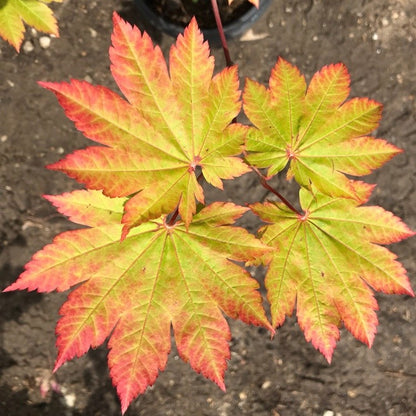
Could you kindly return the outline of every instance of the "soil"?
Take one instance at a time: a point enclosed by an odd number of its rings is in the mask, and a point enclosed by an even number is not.
[[[232,357],[226,372],[226,393],[193,371],[179,359],[174,346],[166,369],[152,388],[132,403],[126,415],[287,416],[373,415],[406,416],[416,415],[416,311],[414,299],[404,296],[378,296],[380,325],[372,350],[355,340],[344,329],[330,366],[305,340],[294,318],[290,318],[271,341],[266,331],[230,320],[233,337],[231,343]],[[4,42],[0,42],[0,269],[1,289],[16,279],[31,256],[57,234],[74,226],[58,214],[40,195],[69,191],[79,186],[60,173],[45,170],[45,165],[88,143],[64,115],[53,95],[37,85],[38,80],[59,81],[71,78],[84,79],[116,89],[109,70],[108,50],[112,25],[111,18],[113,10],[148,31],[166,54],[173,39],[157,32],[141,20],[130,1],[73,0],[53,5],[60,27],[60,39],[52,38],[49,47],[41,47],[43,34],[28,30],[23,50],[19,55]],[[325,64],[341,61],[347,65],[352,75],[352,96],[368,96],[385,104],[384,117],[376,134],[404,149],[403,153],[367,179],[379,183],[370,202],[382,206],[403,218],[411,228],[416,229],[415,159],[416,141],[416,72],[414,62],[416,31],[416,3],[412,0],[275,0],[269,9],[243,37],[230,42],[230,51],[242,78],[247,76],[266,84],[271,69],[279,55],[297,65],[308,77]],[[20,292],[0,295],[0,414],[9,416],[62,415],[105,416],[120,415],[119,403],[108,375],[105,345],[65,365],[53,376],[51,371],[55,357],[54,330],[59,308],[67,294],[43,294]],[[246,174],[232,186],[227,184],[225,192],[209,191],[209,199],[229,199],[239,203],[261,200],[268,196],[254,177]],[[391,246],[406,268],[416,288],[415,239]],[[295,189],[282,178],[274,183],[288,199],[295,199]],[[214,49],[218,69],[224,66],[222,50]],[[250,216],[242,223],[253,232],[258,225]]]

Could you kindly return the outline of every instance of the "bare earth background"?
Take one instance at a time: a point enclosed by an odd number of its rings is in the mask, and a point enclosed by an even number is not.
[[[377,295],[380,305],[378,334],[371,350],[355,340],[344,329],[331,366],[307,343],[292,317],[273,339],[263,330],[232,321],[232,356],[226,376],[227,393],[223,393],[213,384],[194,372],[179,359],[174,347],[166,370],[146,393],[132,404],[126,415],[200,415],[215,416],[370,415],[407,416],[416,415],[416,311],[414,298]],[[45,170],[44,165],[55,161],[74,149],[85,147],[88,143],[66,118],[53,95],[36,85],[37,80],[59,81],[76,78],[116,88],[109,71],[108,49],[112,27],[111,18],[113,10],[143,27],[132,3],[120,0],[72,0],[53,6],[59,21],[61,37],[46,45],[40,34],[29,30],[24,49],[19,56],[4,42],[0,41],[0,290],[14,281],[22,271],[25,263],[58,233],[72,226],[41,198],[41,194],[54,194],[75,189],[78,185],[61,174]],[[412,0],[277,0],[246,36],[230,43],[231,56],[239,64],[240,78],[250,77],[265,83],[278,55],[298,65],[308,78],[323,65],[343,60],[352,74],[352,96],[368,96],[385,104],[384,117],[377,134],[406,150],[367,180],[379,183],[370,203],[378,204],[402,217],[411,228],[416,229],[415,159],[416,141],[416,69],[416,2]],[[42,415],[119,415],[119,403],[108,375],[105,345],[67,364],[54,375],[50,374],[56,354],[54,328],[65,294],[22,293],[0,294],[0,414],[11,416]],[[251,202],[267,197],[254,176],[246,175],[224,193],[210,192],[210,199],[230,199],[238,203]],[[416,288],[415,239],[392,246],[407,269]],[[154,39],[166,52],[174,39],[152,32]],[[296,192],[282,179],[275,184],[293,201]],[[214,50],[219,69],[224,65],[221,50]],[[248,216],[244,221],[252,232],[258,224]],[[40,385],[48,391],[44,399],[40,393]]]

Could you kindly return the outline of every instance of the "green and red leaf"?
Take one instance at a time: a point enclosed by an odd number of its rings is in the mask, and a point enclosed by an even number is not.
[[[58,353],[55,370],[65,362],[101,344],[110,336],[109,364],[111,376],[119,394],[124,412],[131,401],[155,381],[159,371],[164,370],[170,347],[170,328],[172,324],[179,353],[195,370],[224,388],[224,374],[229,354],[230,329],[222,313],[250,324],[261,325],[273,331],[265,315],[257,283],[244,268],[234,263],[249,261],[261,256],[270,249],[245,230],[230,225],[249,209],[229,203],[215,203],[201,210],[188,227],[182,222],[169,226],[162,217],[134,228],[124,240],[120,242],[123,198],[107,198],[99,191],[75,191],[61,196],[47,197],[60,211],[79,223],[91,226],[91,228],[69,231],[57,236],[53,242],[35,255],[20,278],[4,291],[29,289],[43,292],[67,290],[75,285],[82,284],[72,291],[60,311],[61,317],[56,328]]]
[[[199,165],[208,182],[222,189],[222,179],[232,179],[250,170],[236,155],[240,155],[247,128],[239,124],[228,126],[240,110],[237,69],[233,67],[224,70],[213,78],[214,60],[209,54],[208,44],[204,42],[195,20],[191,22],[183,35],[179,35],[176,45],[172,47],[170,55],[170,75],[165,61],[159,47],[154,47],[149,36],[130,25],[114,14],[113,46],[110,51],[112,73],[127,101],[105,87],[93,86],[85,82],[75,81],[68,83],[40,83],[54,92],[67,115],[88,138],[106,146],[92,147],[77,151],[58,162],[50,165],[51,169],[63,171],[91,189],[101,190],[109,197],[131,197],[126,204],[123,219],[124,226],[123,237],[133,227],[172,211],[179,205],[179,212],[186,225],[190,224],[193,215],[196,211],[196,201],[204,203],[204,195],[195,172]]]
[[[45,4],[52,2],[62,2],[62,0],[7,0],[2,2],[0,9],[0,36],[7,40],[19,53],[25,30],[24,23],[34,27],[37,30],[59,36],[59,34],[56,20],[53,15],[52,10]]]
[[[296,67],[280,58],[272,71],[268,89],[253,81],[247,80],[243,96],[244,110],[255,127],[248,133],[247,146],[249,163],[259,168],[268,168],[268,175],[272,176],[285,168],[289,163],[288,178],[294,177],[300,185],[309,189],[313,187],[330,196],[348,198],[363,202],[367,200],[374,186],[349,179],[345,174],[361,176],[371,172],[402,151],[383,140],[367,136],[377,127],[380,119],[382,106],[377,102],[364,98],[355,98],[348,101],[350,78],[346,67],[342,64],[330,65],[323,68],[313,76],[308,89],[304,78]]]
[[[298,321],[308,340],[330,361],[339,335],[340,322],[358,339],[371,347],[376,331],[377,317],[375,312],[378,308],[372,289],[391,294],[413,294],[405,271],[392,252],[379,245],[397,242],[414,234],[400,219],[379,207],[360,206],[352,199],[334,198],[318,193],[314,195],[303,189],[300,193],[301,204],[305,214],[298,215],[280,203],[254,204],[251,208],[264,221],[271,224],[260,230],[262,242],[276,248],[265,281],[271,306],[272,322],[274,327],[282,325],[287,315],[291,315],[296,305]]]

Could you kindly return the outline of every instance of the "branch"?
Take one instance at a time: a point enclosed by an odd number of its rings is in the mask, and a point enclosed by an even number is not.
[[[215,17],[216,23],[220,38],[226,62],[227,67],[229,67],[233,66],[233,63],[231,59],[229,51],[227,42],[223,28],[221,17],[219,12],[217,0],[211,0],[212,8]]]
[[[299,216],[301,217],[305,214],[300,213],[291,203],[276,190],[268,184],[266,177],[255,167],[249,164],[248,164],[251,169],[257,174],[260,179],[262,186],[275,195],[291,210]]]

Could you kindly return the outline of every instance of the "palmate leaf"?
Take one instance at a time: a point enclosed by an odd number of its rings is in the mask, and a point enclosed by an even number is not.
[[[372,289],[390,294],[413,294],[405,271],[393,253],[378,244],[391,244],[415,234],[393,214],[375,206],[358,206],[357,202],[350,199],[334,198],[318,193],[314,195],[303,188],[300,192],[301,205],[305,214],[301,217],[280,203],[254,204],[251,208],[264,222],[272,223],[261,230],[261,241],[275,248],[265,282],[271,307],[272,323],[274,327],[282,325],[286,315],[291,315],[296,304],[298,322],[308,340],[330,361],[338,338],[340,322],[358,339],[371,346],[376,332],[377,320],[377,303],[373,295]]]
[[[124,21],[114,13],[114,29],[110,54],[113,76],[128,101],[106,88],[78,81],[67,83],[40,83],[56,94],[67,115],[88,138],[106,146],[92,147],[77,151],[49,167],[64,172],[92,189],[101,190],[109,197],[132,197],[126,202],[123,220],[124,226],[123,237],[134,226],[173,211],[179,203],[179,212],[184,222],[188,226],[196,209],[196,200],[204,202],[204,194],[194,171],[199,165],[206,180],[214,186],[222,188],[222,179],[232,179],[250,170],[238,156],[246,134],[246,127],[239,124],[229,125],[240,109],[237,67],[226,69],[212,79],[214,60],[209,54],[208,44],[204,42],[195,20],[191,22],[183,35],[179,35],[176,46],[171,47],[169,75],[160,47],[154,47],[149,36]]]
[[[6,40],[19,52],[25,30],[24,23],[29,25],[40,31],[52,34],[59,37],[57,23],[50,8],[45,4],[52,2],[62,2],[62,0],[0,0],[0,36]]]
[[[187,229],[182,221],[170,227],[162,218],[144,223],[134,228],[124,240],[120,243],[121,220],[125,198],[106,198],[101,192],[81,190],[59,196],[46,197],[73,221],[91,227],[62,233],[52,243],[36,254],[26,267],[26,271],[6,291],[27,289],[41,292],[62,291],[79,284],[70,294],[60,311],[61,317],[56,328],[58,353],[55,370],[72,357],[83,355],[90,347],[98,347],[111,333],[109,360],[110,374],[119,394],[123,413],[134,398],[155,381],[159,371],[164,369],[170,348],[170,328],[172,324],[179,355],[195,369],[224,389],[224,373],[229,355],[230,330],[221,310],[229,316],[251,324],[263,326],[273,331],[265,316],[257,283],[246,270],[231,261],[245,262],[261,256],[270,249],[245,230],[230,225],[248,209],[229,203],[215,203],[201,210],[195,217]]]
[[[382,106],[377,102],[364,98],[355,98],[348,101],[350,79],[346,67],[342,64],[326,66],[314,75],[307,89],[305,79],[296,68],[280,58],[272,71],[269,83],[269,89],[251,80],[247,80],[243,96],[244,111],[255,126],[248,135],[247,146],[249,153],[247,160],[258,168],[268,168],[268,175],[272,176],[282,170],[289,163],[288,178],[294,177],[300,185],[309,189],[313,186],[322,193],[332,196],[350,198],[362,202],[368,199],[373,186],[347,178],[345,174],[357,176],[365,175],[389,160],[401,150],[381,139],[366,136],[377,127],[381,116]]]

